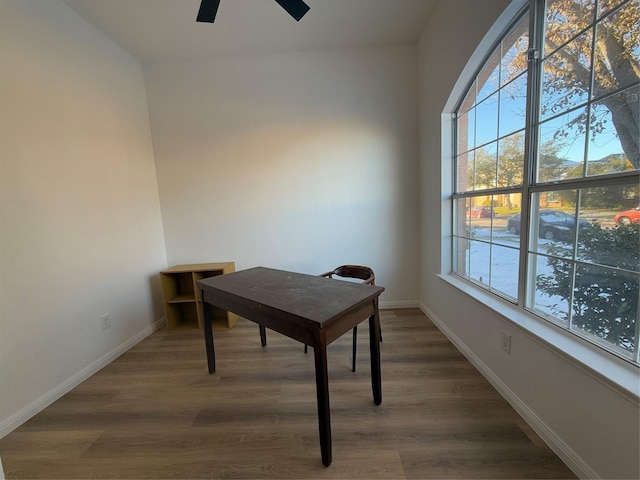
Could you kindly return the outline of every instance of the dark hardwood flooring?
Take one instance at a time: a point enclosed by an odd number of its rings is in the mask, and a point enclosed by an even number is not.
[[[217,373],[208,375],[201,331],[156,332],[0,441],[0,453],[7,478],[283,478],[362,479],[385,478],[576,478],[571,472],[493,388],[418,309],[381,311],[383,403],[377,407],[372,402],[366,321],[360,328],[357,373],[350,372],[350,333],[329,346],[329,365],[334,463],[327,469],[322,465],[319,448],[313,354],[304,354],[301,344],[268,330],[268,347],[261,349],[257,325],[241,318],[232,330],[216,331]]]

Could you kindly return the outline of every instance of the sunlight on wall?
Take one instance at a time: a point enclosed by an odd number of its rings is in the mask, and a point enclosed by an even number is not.
[[[385,48],[306,52],[233,58],[214,62],[146,66],[145,75],[168,259],[169,264],[234,260],[238,269],[260,265],[318,274],[343,263],[360,263],[371,266],[389,287],[384,296],[401,300],[415,298],[417,291],[417,163],[415,50],[410,45]]]
[[[173,185],[177,192],[181,192],[181,202],[188,202],[199,218],[210,218],[218,225],[233,225],[233,229],[214,229],[202,224],[197,235],[187,234],[179,240],[181,245],[188,244],[186,252],[225,251],[246,266],[262,263],[312,271],[329,268],[326,264],[313,261],[318,257],[349,258],[351,262],[379,255],[381,246],[391,244],[403,212],[399,206],[401,166],[397,161],[399,150],[391,136],[363,125],[334,122],[309,126],[271,124],[249,131],[244,131],[216,142],[215,149],[205,149],[192,158],[192,168],[211,174],[185,178],[189,185]],[[182,212],[179,207],[173,220],[180,222]],[[388,225],[380,232],[377,225]],[[185,192],[190,192],[191,198],[185,197]]]

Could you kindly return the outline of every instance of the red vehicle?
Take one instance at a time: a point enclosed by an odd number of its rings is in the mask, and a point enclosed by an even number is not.
[[[632,223],[640,223],[640,205],[635,208],[618,213],[614,218],[615,223],[624,225],[628,225]]]
[[[470,210],[470,217],[473,218],[483,218],[492,217],[493,215],[493,211],[491,207],[489,206],[478,206],[476,207],[472,207]]]

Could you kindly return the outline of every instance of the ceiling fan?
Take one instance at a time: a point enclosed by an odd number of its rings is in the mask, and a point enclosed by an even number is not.
[[[311,8],[302,0],[274,0],[279,4],[298,22],[309,10]],[[196,22],[202,22],[213,23],[221,0],[202,0],[197,17]]]

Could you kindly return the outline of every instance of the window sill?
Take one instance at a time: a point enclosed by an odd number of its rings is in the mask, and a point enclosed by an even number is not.
[[[518,308],[512,304],[451,274],[442,274],[438,276],[448,285],[463,293],[483,307],[500,316],[518,328],[521,332],[542,344],[556,354],[561,356],[602,383],[614,389],[638,405],[640,393],[640,384],[639,369],[633,364],[606,351],[555,325]]]

